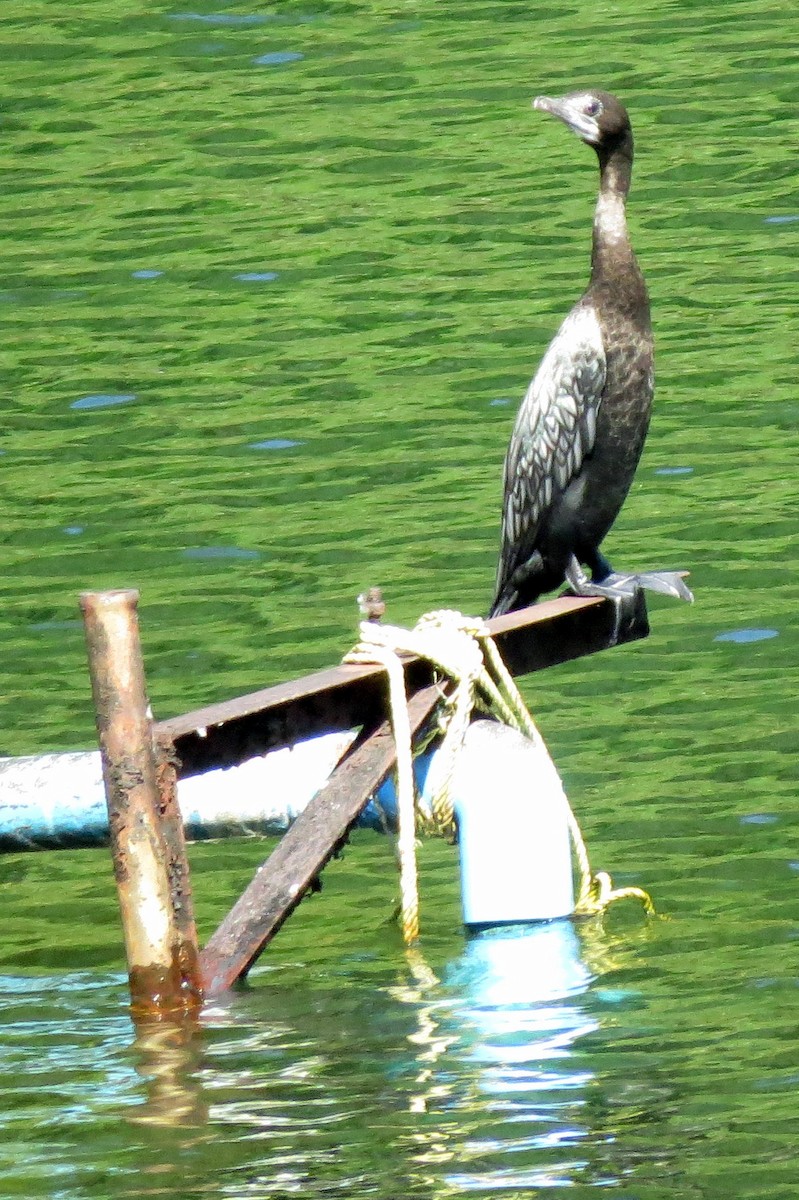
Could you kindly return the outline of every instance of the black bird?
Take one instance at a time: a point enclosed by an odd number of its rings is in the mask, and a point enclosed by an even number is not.
[[[585,293],[568,315],[548,349],[520,407],[505,461],[502,542],[491,616],[521,608],[566,581],[577,594],[620,595],[639,585],[689,600],[693,598],[678,574],[616,575],[599,548],[621,507],[633,480],[649,424],[653,392],[653,344],[647,288],[629,240],[624,209],[632,175],[633,137],[628,114],[617,98],[602,90],[575,92],[561,98],[537,97],[533,106],[557,117],[598,153],[601,183],[594,217],[591,280]],[[590,582],[580,564],[591,571]]]

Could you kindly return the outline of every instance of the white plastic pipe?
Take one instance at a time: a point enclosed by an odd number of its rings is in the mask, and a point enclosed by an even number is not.
[[[535,743],[517,731],[494,721],[478,720],[469,726],[450,786],[458,823],[463,921],[469,928],[548,920],[569,916],[574,911],[574,888],[568,820],[568,803],[558,772],[542,740]],[[377,791],[376,800],[361,818],[379,828],[379,813],[390,830],[396,826],[396,794],[391,776]],[[436,752],[418,758],[413,767],[423,799],[430,805],[431,782],[440,776]]]
[[[456,765],[452,789],[458,818],[463,922],[469,927],[555,919],[572,914],[575,905],[567,801],[560,778],[543,742],[536,744],[517,731],[492,721],[480,720],[471,724]]]

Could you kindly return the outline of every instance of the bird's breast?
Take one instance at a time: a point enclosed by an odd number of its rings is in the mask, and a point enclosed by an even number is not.
[[[606,354],[606,381],[599,407],[594,451],[586,465],[586,481],[583,496],[584,510],[602,537],[613,522],[631,485],[643,448],[650,420],[653,396],[653,345],[650,331],[637,328],[632,322],[617,319],[602,331]]]

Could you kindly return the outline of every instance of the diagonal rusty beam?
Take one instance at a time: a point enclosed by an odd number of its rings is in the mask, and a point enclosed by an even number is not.
[[[325,787],[295,820],[207,944],[199,959],[205,997],[218,995],[249,970],[267,944],[300,901],[343,840],[370,797],[388,774],[395,760],[395,748],[390,723],[385,721],[340,764]],[[411,698],[409,708],[412,734],[416,733],[432,713],[441,692],[432,684]]]

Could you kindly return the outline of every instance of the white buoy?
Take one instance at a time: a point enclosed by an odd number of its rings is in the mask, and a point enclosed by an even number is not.
[[[471,724],[456,763],[452,791],[458,822],[463,920],[469,927],[556,919],[570,915],[574,908],[574,889],[568,821],[568,804],[559,775],[543,742],[535,743],[517,731],[493,721],[479,720]]]

